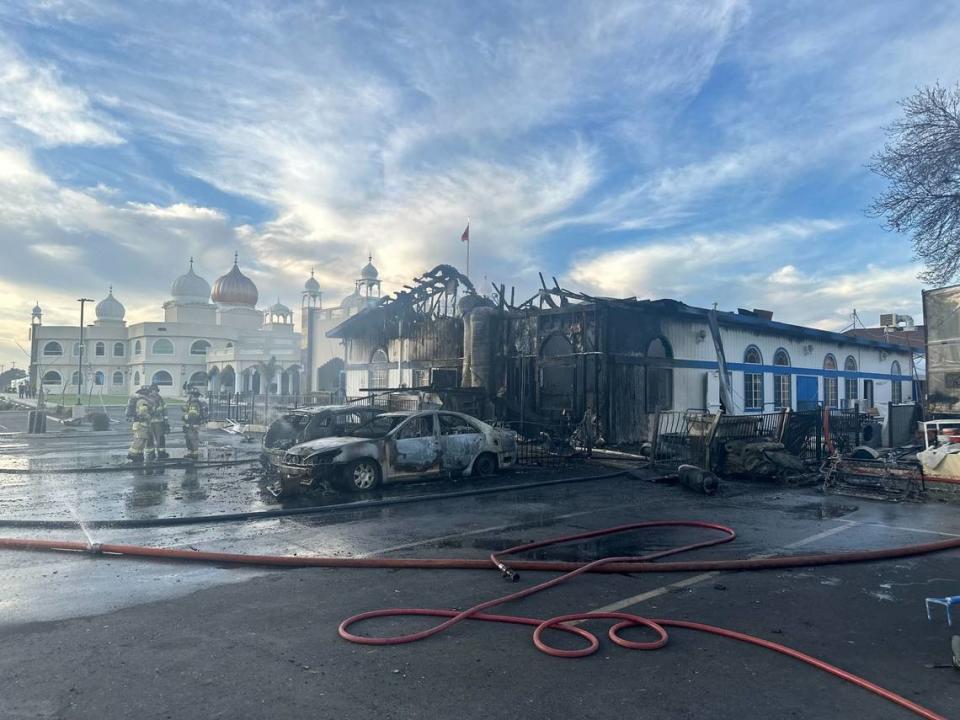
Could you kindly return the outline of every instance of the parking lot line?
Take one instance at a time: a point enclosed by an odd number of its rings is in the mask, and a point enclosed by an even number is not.
[[[878,527],[886,529],[893,529],[908,532],[937,535],[949,537],[960,537],[960,534],[947,532],[924,529],[902,526],[883,524],[885,523],[869,522],[864,523],[856,523],[858,524],[870,527]]]
[[[720,570],[703,573],[652,589],[596,609],[595,612],[612,612],[619,611],[665,594],[675,589],[684,589],[721,575]],[[783,546],[790,549],[804,546],[847,530],[857,525],[854,521],[836,520],[842,524]],[[775,554],[758,554],[749,557],[752,559],[761,559],[771,557]]]

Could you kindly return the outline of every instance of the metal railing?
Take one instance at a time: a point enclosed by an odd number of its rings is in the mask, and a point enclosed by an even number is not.
[[[508,421],[497,423],[498,426],[513,430],[518,434],[516,463],[520,465],[554,467],[584,460],[584,451],[578,445],[575,435],[575,428],[568,425],[549,424],[527,421]]]
[[[655,416],[650,454],[651,461],[655,463],[664,462],[679,464],[693,464],[704,468],[708,463],[709,440],[717,415],[699,411],[661,411]]]

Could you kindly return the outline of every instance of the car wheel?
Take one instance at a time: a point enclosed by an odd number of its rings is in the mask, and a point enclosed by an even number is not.
[[[496,456],[491,453],[483,453],[477,457],[474,463],[472,475],[477,476],[483,476],[492,475],[496,472],[498,464]]]
[[[375,489],[381,484],[381,472],[378,464],[375,460],[365,458],[351,462],[344,469],[342,478],[347,489],[354,492],[363,492]]]

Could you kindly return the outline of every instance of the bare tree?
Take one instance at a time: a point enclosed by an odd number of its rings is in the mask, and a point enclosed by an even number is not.
[[[883,150],[875,155],[869,167],[872,171],[889,180],[889,187],[873,203],[868,212],[873,216],[885,218],[885,227],[900,233],[911,233],[915,255],[925,266],[920,278],[933,284],[946,284],[960,273],[960,85],[950,88],[936,84],[919,90],[914,95],[902,101],[903,117],[888,129],[888,141]]]

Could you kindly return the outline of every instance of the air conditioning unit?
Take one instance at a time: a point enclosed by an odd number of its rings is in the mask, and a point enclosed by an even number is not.
[[[840,405],[841,409],[848,410],[853,410],[858,406],[861,401],[857,399],[852,399],[844,398],[840,400]]]
[[[916,326],[912,316],[893,313],[882,313],[880,316],[880,325],[889,331],[906,330],[911,330]]]

